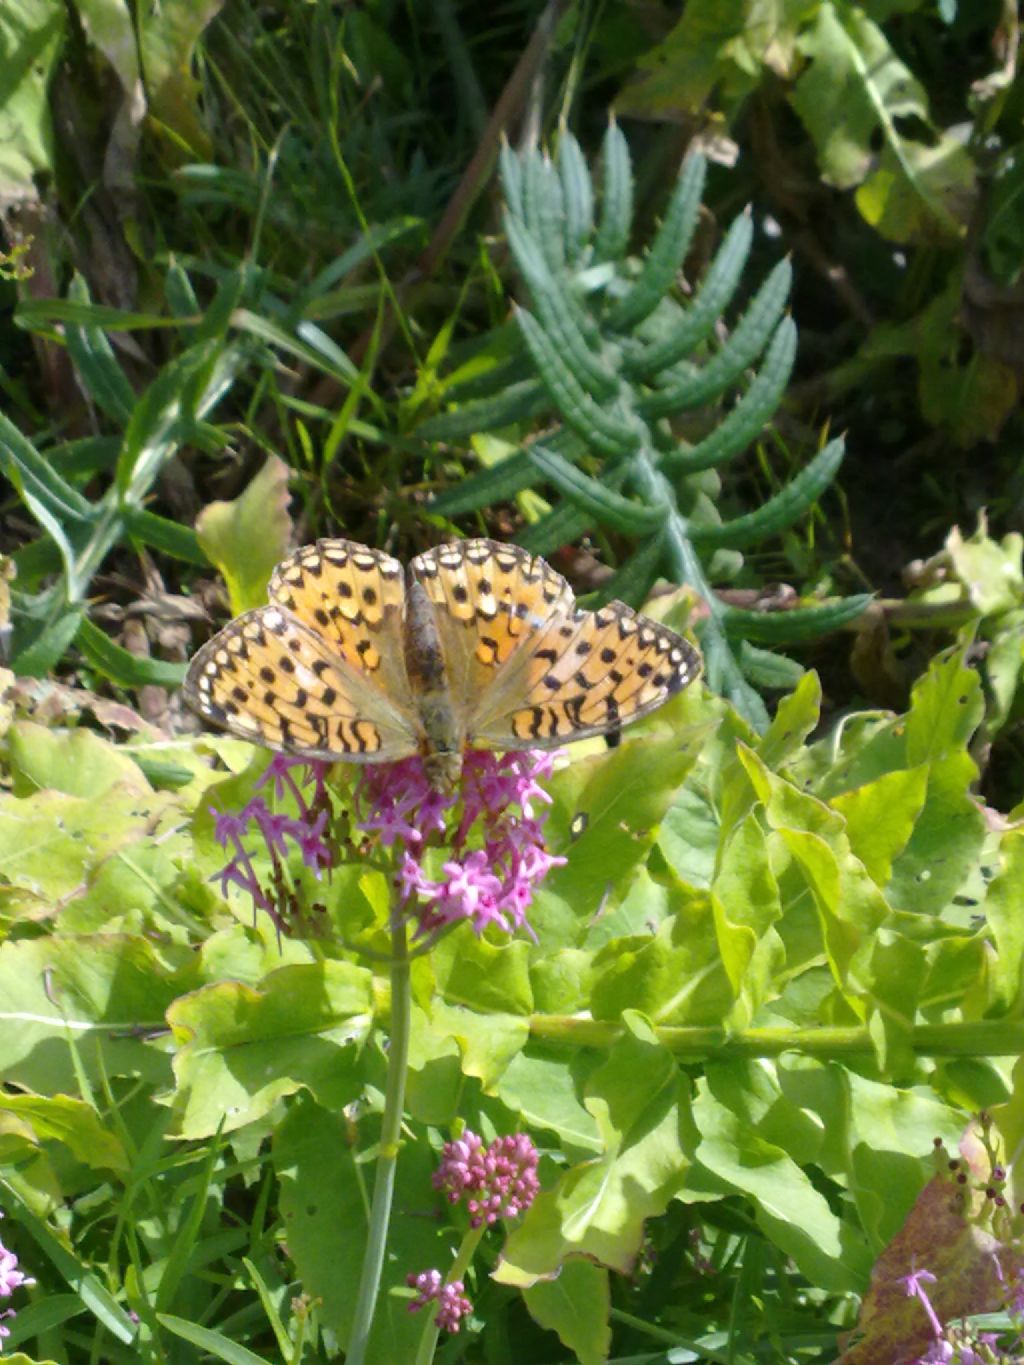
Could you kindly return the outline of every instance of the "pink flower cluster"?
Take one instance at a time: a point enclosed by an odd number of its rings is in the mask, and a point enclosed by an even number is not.
[[[924,1285],[936,1283],[936,1276],[928,1270],[914,1268],[907,1274],[898,1278],[897,1283],[902,1286],[908,1297],[917,1297],[927,1315],[932,1333],[932,1339],[925,1353],[914,1360],[913,1365],[1018,1365],[1022,1357],[1015,1352],[1010,1354],[1002,1350],[998,1333],[981,1331],[976,1333],[967,1322],[943,1324],[934,1309]],[[1012,1317],[1017,1306],[1011,1293],[1006,1304]]]
[[[440,1165],[432,1177],[435,1188],[444,1192],[450,1203],[454,1204],[466,1196],[471,1226],[493,1225],[499,1218],[513,1218],[530,1207],[540,1188],[537,1174],[538,1156],[537,1149],[528,1135],[520,1133],[497,1138],[485,1148],[481,1138],[467,1129],[460,1138],[445,1144]]]
[[[0,1241],[0,1298],[9,1298],[15,1290],[24,1286],[32,1286],[36,1283],[35,1279],[29,1277],[20,1269],[17,1254],[7,1249]],[[0,1339],[10,1336],[10,1328],[4,1325],[3,1320],[17,1316],[12,1308],[0,1313]]]
[[[422,761],[416,757],[393,764],[368,766],[363,772],[357,794],[359,828],[376,836],[383,846],[399,845],[398,885],[402,902],[413,903],[422,934],[432,934],[462,919],[468,919],[479,934],[492,922],[509,932],[524,927],[535,888],[551,868],[566,861],[547,853],[542,835],[546,813],[534,808],[551,800],[539,781],[551,775],[553,755],[534,751],[499,755],[487,752],[468,752],[464,759],[460,792],[440,793],[429,784]],[[428,870],[427,861],[436,842],[446,843],[451,855],[440,867]]]
[[[466,1296],[464,1283],[460,1279],[444,1284],[440,1271],[431,1269],[417,1274],[410,1272],[406,1283],[417,1290],[417,1297],[408,1306],[408,1311],[417,1312],[431,1302],[437,1301],[436,1325],[439,1329],[456,1334],[461,1328],[461,1319],[472,1311],[472,1303]]]
[[[249,894],[256,908],[268,912],[279,930],[288,929],[294,897],[283,867],[293,847],[299,851],[303,862],[317,877],[332,864],[331,848],[325,836],[331,809],[324,780],[332,765],[317,761],[307,762],[276,753],[256,789],[272,784],[275,800],[290,794],[297,804],[296,817],[272,810],[263,796],[255,796],[237,813],[212,809],[215,839],[233,855],[218,876],[224,896],[233,884]],[[264,841],[273,863],[269,888],[260,881],[245,841],[253,833]],[[306,769],[298,783],[294,776],[296,767]],[[304,790],[312,783],[312,795]]]

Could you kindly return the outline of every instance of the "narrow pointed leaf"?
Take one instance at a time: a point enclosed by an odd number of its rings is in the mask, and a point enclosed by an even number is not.
[[[509,244],[527,281],[540,323],[581,386],[598,399],[609,398],[617,388],[617,379],[591,348],[600,343],[600,335],[594,323],[570,297],[550,271],[534,239],[518,226],[515,219],[508,217],[505,224]]]
[[[514,422],[526,421],[539,413],[550,401],[546,391],[539,381],[533,378],[511,386],[493,397],[477,400],[427,419],[416,428],[416,435],[426,440],[449,441],[461,440],[478,432],[493,431]]]
[[[172,663],[136,655],[119,645],[87,618],[83,618],[75,639],[82,652],[97,669],[118,686],[129,688],[153,685],[176,689],[182,685],[187,665],[181,663]]]
[[[545,331],[531,314],[522,309],[517,312],[517,319],[540,375],[555,405],[567,423],[597,450],[606,455],[620,455],[639,445],[639,435],[625,420],[606,411],[591,396],[579,381]]]
[[[681,450],[664,458],[663,467],[667,470],[689,473],[710,468],[741,453],[760,433],[777,409],[788,383],[796,353],[796,328],[791,319],[787,318],[780,323],[762,368],[744,395],[725,418],[707,438],[688,450]]]
[[[860,594],[818,606],[775,612],[762,613],[729,607],[723,612],[723,623],[730,636],[764,644],[794,644],[813,639],[849,623],[862,614],[873,600],[871,594]]]
[[[647,346],[624,362],[624,371],[632,377],[650,377],[692,354],[707,338],[731,301],[740,281],[750,252],[753,236],[753,223],[749,213],[744,213],[734,220],[695,297],[686,310],[681,322],[668,336]]]
[[[564,269],[565,259],[564,220],[561,185],[554,168],[546,155],[534,150],[525,159],[523,170],[522,203],[524,224],[529,235],[537,245],[549,269],[558,274]]]
[[[829,443],[779,492],[753,512],[717,526],[703,526],[690,523],[689,532],[691,540],[701,548],[744,548],[785,529],[811,508],[832,481],[844,457],[844,439],[840,437]]]
[[[107,337],[99,327],[68,324],[65,328],[65,341],[76,370],[88,394],[98,407],[121,428],[128,423],[135,400],[134,390],[117,360]],[[69,298],[76,302],[91,303],[87,286],[83,278],[76,273],[69,288]]]
[[[594,244],[594,262],[620,259],[628,247],[633,211],[633,181],[628,144],[618,125],[612,121],[605,136],[602,151],[602,197],[600,221]]]
[[[608,322],[613,329],[625,331],[634,327],[654,310],[673,286],[689,247],[699,212],[706,171],[706,162],[702,156],[695,155],[688,159],[679,176],[663,220],[638,278],[629,291],[610,311]]]
[[[563,129],[559,137],[557,167],[561,182],[564,208],[564,225],[566,256],[571,265],[575,263],[582,254],[594,230],[594,198],[591,177],[579,142],[567,129]]]
[[[598,523],[625,534],[643,534],[664,523],[668,508],[648,507],[625,497],[585,474],[575,466],[540,443],[535,443],[526,452],[530,460],[543,476],[578,507]]]
[[[698,406],[717,396],[734,383],[764,350],[782,315],[791,286],[792,270],[788,261],[782,261],[773,270],[725,345],[709,362],[694,373],[689,371],[682,379],[657,390],[640,403],[639,408],[648,419],[666,416]]]
[[[537,471],[521,452],[516,452],[492,467],[482,470],[432,498],[429,504],[430,511],[446,517],[454,517],[511,500],[518,494],[531,487],[538,481]]]

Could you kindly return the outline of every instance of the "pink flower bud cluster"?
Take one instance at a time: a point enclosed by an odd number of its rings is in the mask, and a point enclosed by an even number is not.
[[[456,1334],[460,1329],[462,1319],[472,1311],[471,1301],[465,1296],[463,1280],[456,1280],[445,1285],[439,1270],[430,1269],[416,1274],[411,1272],[407,1277],[407,1284],[417,1290],[417,1297],[407,1306],[410,1312],[417,1312],[431,1302],[437,1302],[436,1324],[439,1329]]]
[[[445,1144],[440,1165],[433,1175],[434,1187],[444,1192],[450,1203],[455,1204],[465,1196],[472,1226],[493,1225],[499,1218],[514,1218],[530,1207],[540,1188],[537,1174],[538,1156],[537,1149],[528,1135],[520,1133],[497,1138],[485,1148],[481,1138],[467,1129],[460,1138]]]
[[[546,814],[534,808],[551,800],[539,781],[551,775],[553,755],[534,751],[500,755],[470,751],[464,758],[460,792],[440,793],[430,785],[422,761],[416,757],[393,764],[368,766],[363,772],[357,795],[359,805],[358,828],[375,835],[384,846],[401,845],[397,879],[402,902],[412,903],[423,935],[433,933],[466,918],[479,934],[492,922],[508,932],[524,927],[535,888],[551,868],[566,861],[547,853],[542,831]],[[441,875],[431,875],[425,864],[429,849],[438,842],[447,844],[452,855],[441,865]]]

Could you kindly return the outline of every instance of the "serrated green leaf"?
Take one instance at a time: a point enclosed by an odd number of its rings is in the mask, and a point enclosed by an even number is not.
[[[288,511],[290,469],[278,456],[270,456],[242,494],[233,500],[207,504],[197,519],[196,532],[199,544],[207,558],[221,571],[227,586],[233,616],[265,602],[267,584],[274,567],[285,557],[291,537],[292,523]]]
[[[525,309],[519,309],[515,315],[540,376],[553,402],[563,418],[582,438],[603,454],[613,456],[624,454],[635,449],[640,444],[640,436],[634,425],[600,405],[583,386],[543,328]]]
[[[593,187],[586,161],[579,143],[566,127],[561,129],[559,136],[556,163],[562,186],[566,254],[570,264],[575,263],[590,240],[594,227],[594,206]]]
[[[282,967],[268,974],[258,990],[230,980],[207,987],[175,1001],[166,1014],[179,1048],[173,1062],[182,1101],[177,1115],[180,1135],[187,1138],[207,1137],[218,1131],[230,1132],[267,1114],[278,1099],[306,1087],[329,1108],[340,1108],[356,1097],[361,1085],[355,1064],[357,1047],[367,1036],[374,1015],[369,973],[347,962],[327,962]]]
[[[644,1220],[665,1210],[689,1164],[687,1145],[693,1131],[689,1122],[689,1082],[680,1075],[674,1059],[656,1040],[650,1027],[638,1015],[628,1014],[623,1021],[626,1031],[587,1078],[583,1099],[597,1120],[604,1142],[604,1155],[567,1170],[553,1191],[542,1193],[510,1236],[494,1278],[501,1283],[525,1287],[549,1276],[568,1254],[578,1253],[622,1271],[632,1264],[643,1239]]]
[[[662,526],[666,520],[667,508],[647,506],[624,497],[602,483],[590,477],[539,441],[527,447],[524,453],[540,475],[552,484],[593,521],[625,534],[639,535],[648,534]]]
[[[638,406],[645,416],[652,419],[696,407],[713,399],[737,382],[777,333],[792,283],[792,267],[785,259],[772,270],[722,348],[701,368],[688,367],[681,378],[672,379],[670,370],[665,373],[665,382],[642,400]]]
[[[710,468],[741,453],[760,433],[778,407],[789,380],[796,353],[796,328],[790,319],[784,319],[779,325],[766,354],[763,365],[745,393],[708,436],[694,446],[666,456],[662,462],[666,470],[691,473]],[[666,415],[662,410],[655,415]]]
[[[885,887],[891,875],[893,861],[907,845],[924,804],[928,785],[928,772],[925,764],[917,767],[885,774],[874,781],[838,795],[830,803],[844,818],[852,850],[861,860],[878,886]]]
[[[750,214],[743,214],[733,221],[693,300],[685,310],[682,320],[663,338],[626,357],[623,367],[627,375],[634,377],[651,377],[691,355],[709,336],[731,300],[741,280],[753,239],[753,224]]]

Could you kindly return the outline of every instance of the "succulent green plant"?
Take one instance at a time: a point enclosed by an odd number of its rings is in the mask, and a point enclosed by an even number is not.
[[[778,493],[750,514],[723,522],[713,503],[720,486],[716,470],[748,448],[769,422],[785,392],[796,352],[796,327],[785,311],[792,280],[788,260],[775,266],[723,342],[717,329],[740,283],[754,236],[749,213],[733,221],[693,298],[681,302],[675,286],[697,223],[706,172],[705,158],[694,154],[682,167],[656,235],[641,263],[628,254],[633,224],[633,177],[626,138],[613,122],[604,140],[600,215],[595,216],[595,189],[578,141],[563,130],[554,161],[534,148],[520,158],[506,146],[501,161],[507,240],[530,293],[532,308],[515,311],[522,344],[517,353],[485,375],[448,391],[461,405],[420,424],[421,437],[449,441],[556,411],[561,424],[502,461],[436,496],[431,507],[447,517],[463,516],[542,484],[560,495],[553,508],[519,537],[525,546],[544,554],[598,526],[631,538],[637,546],[608,585],[607,592],[637,602],[661,574],[696,591],[707,606],[699,628],[708,682],[760,729],[768,722],[766,708],[754,685],[790,684],[795,666],[760,647],[798,642],[842,625],[862,612],[869,598],[863,595],[765,615],[728,606],[713,591],[705,561],[719,551],[739,552],[787,528],[809,509],[831,482],[843,457],[843,439],[832,440]],[[693,444],[681,439],[671,421],[740,390],[727,413]]]

